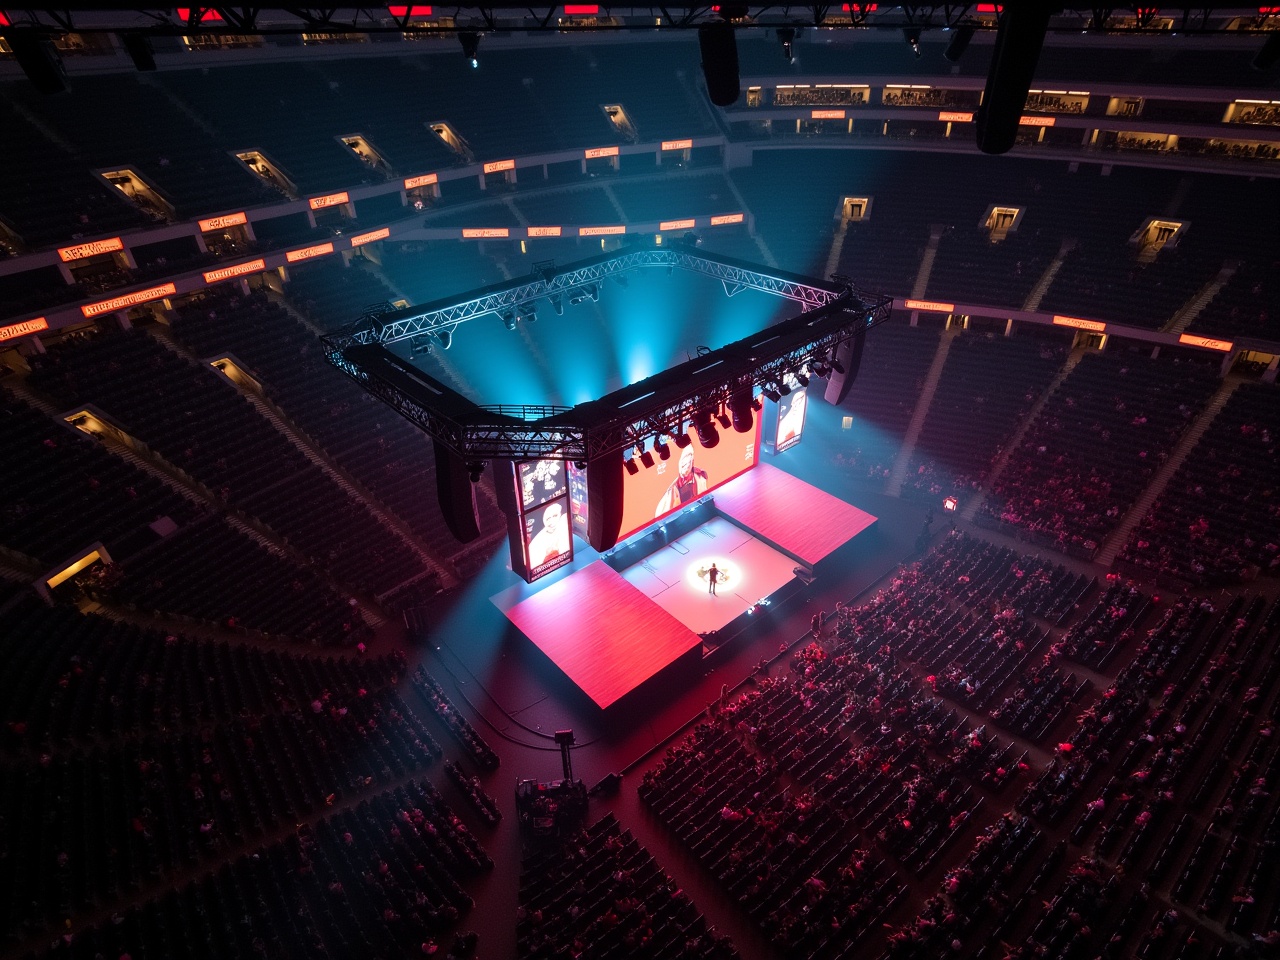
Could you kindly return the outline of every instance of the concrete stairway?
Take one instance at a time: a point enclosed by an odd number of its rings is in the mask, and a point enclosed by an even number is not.
[[[1028,312],[1035,312],[1039,310],[1040,303],[1052,284],[1063,264],[1067,256],[1076,245],[1077,241],[1071,237],[1063,240],[1058,252],[1053,261],[1049,264],[1028,295],[1022,309]]]
[[[1077,349],[1071,352],[1061,368],[1020,423],[999,454],[983,486],[960,510],[960,518],[966,522],[973,521],[988,492],[1005,468],[1013,452],[1019,448],[1025,435],[1039,415],[1045,404],[1079,362],[1085,351]]]
[[[941,225],[933,225],[931,228],[930,237],[921,261],[910,295],[913,299],[924,298],[928,283],[937,254],[939,243],[945,228]]]
[[[959,329],[954,327],[944,331],[927,374],[886,487],[886,493],[891,496],[899,496],[913,453],[933,398],[952,343]]]
[[[1242,381],[1239,377],[1227,377],[1204,409],[1184,433],[1156,475],[1116,528],[1103,543],[1095,559],[1097,563],[1109,568],[1127,542],[1131,533],[1154,505],[1187,456],[1191,452]]]
[[[1227,261],[1222,267],[1216,276],[1209,282],[1181,308],[1177,311],[1166,325],[1162,328],[1162,332],[1176,334],[1184,332],[1236,273],[1240,265],[1239,261]]]

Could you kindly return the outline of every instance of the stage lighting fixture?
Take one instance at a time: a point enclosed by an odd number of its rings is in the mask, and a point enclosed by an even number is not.
[[[710,99],[714,105],[722,107],[730,106],[738,100],[740,93],[739,61],[734,28],[724,19],[701,25],[698,31],[703,73]]]
[[[547,297],[555,313],[559,316],[563,316],[563,300],[561,294],[554,294]]]
[[[903,29],[903,36],[905,41],[911,48],[918,59],[922,54],[920,43],[922,30],[918,27],[908,27]]]
[[[781,398],[781,393],[774,387],[771,385],[763,387],[762,391],[763,395],[776,404]]]
[[[729,429],[733,423],[728,413],[727,414],[723,408],[716,414],[716,418],[722,429]]]
[[[447,350],[451,347],[452,341],[452,330],[447,327],[436,332],[435,336],[442,348]]]
[[[802,370],[796,372],[794,375],[796,380],[801,387],[808,387],[810,382],[810,377]]]
[[[484,470],[486,466],[486,462],[482,461],[475,461],[467,464],[467,468],[469,472],[470,481],[474,484],[480,482]]]
[[[517,319],[514,310],[507,309],[500,312],[500,316],[507,330],[514,331],[517,325]]]
[[[957,63],[961,59],[972,39],[976,29],[975,25],[966,23],[959,26],[953,32],[950,40],[943,54],[944,59],[951,63]]]
[[[68,89],[66,72],[60,55],[49,37],[28,29],[17,29],[6,32],[4,39],[21,70],[39,93],[46,95],[64,92]]]
[[[674,441],[677,447],[683,449],[689,447],[693,441],[686,431],[673,436]]]
[[[537,308],[535,303],[531,302],[527,302],[517,306],[517,319],[521,322],[529,323],[537,321]]]
[[[644,450],[640,456],[640,463],[647,469],[652,468],[655,464],[655,460],[652,452],[648,450]]]
[[[714,407],[705,407],[695,412],[694,419],[694,428],[701,444],[704,448],[709,449],[717,445],[719,441],[719,434],[714,421]]]
[[[828,361],[831,369],[835,372],[841,374],[845,373],[845,368],[833,355]]]
[[[811,367],[812,374],[821,379],[825,379],[829,376],[831,372],[830,368],[819,362],[815,362]]]
[[[782,47],[784,59],[789,63],[794,63],[794,43],[799,32],[794,28],[785,27],[777,29],[777,37]]]
[[[1280,32],[1273,32],[1267,39],[1251,63],[1251,69],[1260,72],[1270,70],[1280,61]]]
[[[587,470],[587,465],[586,461],[573,461],[573,467],[578,470]]]
[[[729,406],[732,417],[732,425],[735,431],[742,433],[749,432],[753,427],[754,400],[751,386],[747,385],[734,391],[730,398]]]
[[[792,392],[791,387],[787,384],[785,380],[780,380],[777,385],[776,389],[781,396],[787,396]]]
[[[480,36],[478,32],[474,31],[461,31],[458,35],[465,58],[473,69],[478,67],[478,48],[480,40]]]
[[[634,458],[624,458],[624,466],[628,474],[633,476],[639,473],[639,467]]]
[[[670,446],[659,437],[655,437],[654,448],[658,454],[659,458],[664,461],[668,460],[671,455]]]

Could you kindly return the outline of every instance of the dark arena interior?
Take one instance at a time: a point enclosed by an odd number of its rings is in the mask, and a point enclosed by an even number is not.
[[[1002,5],[125,8],[117,3],[0,4],[0,896],[0,960],[391,960],[395,958],[1163,960],[1280,956],[1280,7],[1040,5]]]

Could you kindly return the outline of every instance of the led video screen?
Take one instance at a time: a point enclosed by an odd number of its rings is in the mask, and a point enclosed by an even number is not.
[[[544,502],[523,515],[524,549],[528,574],[527,581],[532,582],[573,560],[568,497],[564,496]]]
[[[704,447],[693,430],[689,432],[690,445],[682,448],[669,441],[670,458],[664,461],[653,450],[654,467],[644,468],[637,459],[638,473],[625,473],[623,479],[623,513],[620,540],[672,513],[756,465],[759,453],[760,419],[757,415],[752,431],[739,433],[730,428],[719,429],[719,442],[710,449]]]
[[[775,452],[783,452],[801,441],[807,409],[807,388],[796,386],[788,395],[781,398],[777,405],[777,426],[775,436]]]
[[[567,492],[565,464],[562,460],[549,460],[524,461],[518,464],[522,512],[528,512],[552,499],[562,496]]]
[[[579,468],[571,462],[567,464],[568,482],[573,533],[585,541],[588,541],[588,520],[589,514],[587,477],[585,468]]]

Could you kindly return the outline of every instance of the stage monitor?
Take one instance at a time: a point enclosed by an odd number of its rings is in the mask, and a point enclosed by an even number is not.
[[[780,453],[799,443],[802,437],[807,409],[807,387],[795,386],[788,395],[781,397],[777,404],[777,417],[774,441],[774,453]]]
[[[680,509],[755,466],[758,462],[761,429],[758,417],[751,430],[743,434],[717,424],[718,442],[710,448],[705,447],[694,430],[689,431],[681,440],[689,442],[683,448],[672,438],[667,438],[669,457],[665,461],[650,447],[654,465],[646,468],[636,459],[637,472],[623,477],[623,513],[619,541]]]

